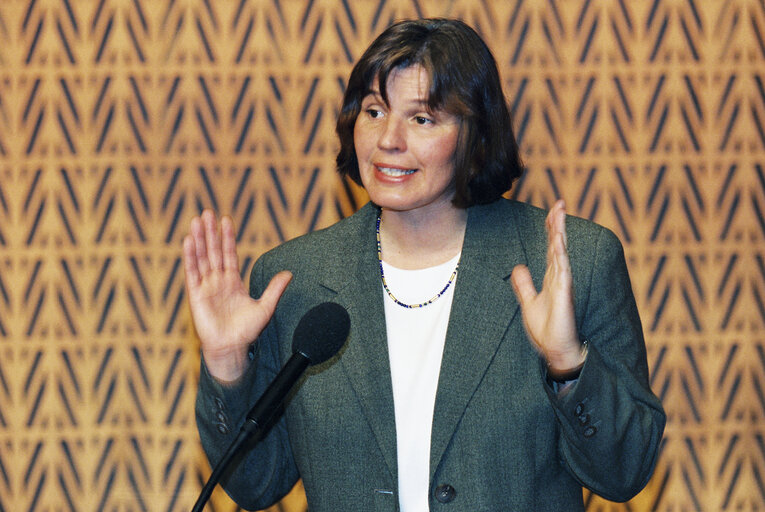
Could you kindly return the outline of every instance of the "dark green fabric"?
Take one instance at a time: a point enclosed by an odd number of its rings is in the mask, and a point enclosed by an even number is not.
[[[509,276],[516,263],[527,264],[539,289],[544,273],[547,242],[544,226],[545,211],[520,203],[504,200],[470,209],[439,380],[432,431],[430,510],[481,511],[583,511],[582,485],[611,500],[625,501],[644,487],[654,467],[665,420],[661,405],[649,388],[644,341],[620,243],[611,231],[584,220],[569,216],[567,226],[579,333],[590,342],[587,361],[576,384],[560,396],[548,385],[541,360],[527,338]],[[352,322],[349,340],[337,357],[309,371],[274,430],[234,468],[224,487],[244,508],[259,509],[275,503],[302,477],[311,512],[398,510],[395,424],[383,305],[374,234],[376,210],[370,203],[352,216],[329,228],[286,243],[260,257],[251,276],[251,293],[258,297],[273,274],[287,268],[295,274],[273,319],[256,343],[256,363],[236,387],[223,389],[202,368],[196,412],[201,439],[211,461],[217,461],[236,433],[244,415],[290,355],[292,334],[299,319],[310,307],[328,300],[346,306]],[[434,497],[436,487],[449,483],[456,492],[452,502],[443,504]]]

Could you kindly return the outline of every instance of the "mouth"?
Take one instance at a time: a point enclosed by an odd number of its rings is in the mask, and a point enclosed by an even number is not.
[[[406,169],[376,166],[379,171],[383,174],[390,177],[399,177],[414,174],[418,169]]]

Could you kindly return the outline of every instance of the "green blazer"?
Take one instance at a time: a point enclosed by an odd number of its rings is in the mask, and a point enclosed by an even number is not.
[[[573,217],[567,219],[568,243],[574,281],[576,316],[580,336],[589,342],[589,355],[576,385],[558,395],[546,378],[545,367],[527,337],[509,277],[515,264],[527,264],[539,289],[545,272],[547,241],[544,226],[545,211],[505,199],[470,209],[440,373],[432,428],[429,501],[431,510],[484,511],[583,511],[582,485],[609,500],[627,501],[645,486],[653,470],[666,420],[660,402],[650,390],[644,340],[621,246],[613,233],[591,222]],[[314,305],[331,300],[347,308],[351,323],[349,339],[337,357],[310,370],[285,408],[285,416],[228,474],[223,487],[243,508],[262,509],[281,499],[302,477],[310,511],[394,511],[398,509],[395,419],[375,236],[376,208],[370,204],[327,229],[292,240],[261,256],[251,274],[250,294],[259,296],[274,273],[287,268],[295,274],[272,319],[251,350],[253,364],[237,386],[223,388],[202,369],[197,400],[197,421],[203,445],[213,465],[231,443],[246,413],[291,354],[292,334],[301,316]]]

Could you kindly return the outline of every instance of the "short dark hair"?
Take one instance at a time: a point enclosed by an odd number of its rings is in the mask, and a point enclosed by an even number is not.
[[[376,38],[352,69],[336,126],[341,146],[336,160],[338,172],[362,186],[353,137],[355,123],[361,109],[362,101],[372,88],[372,82],[376,77],[382,98],[387,104],[386,81],[391,72],[416,65],[421,66],[429,76],[430,84],[428,107],[432,110],[443,110],[460,118],[460,129],[455,157],[456,189],[453,205],[461,208],[493,202],[511,188],[512,184],[523,172],[517,143],[513,134],[511,118],[494,57],[485,43],[476,32],[462,21],[438,18],[401,21],[392,25]]]

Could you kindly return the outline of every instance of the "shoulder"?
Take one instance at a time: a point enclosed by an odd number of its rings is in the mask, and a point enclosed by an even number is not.
[[[489,204],[471,207],[470,214],[476,225],[487,228],[509,222],[513,222],[525,236],[542,236],[546,239],[545,221],[547,214],[547,210],[533,205],[515,200],[502,198]],[[615,239],[617,238],[609,229],[593,221],[570,214],[567,217],[567,233],[584,237],[588,239],[597,238],[604,236]]]
[[[374,228],[374,221],[376,217],[376,209],[370,202],[350,216],[345,218],[326,228],[302,235],[287,241],[265,253],[260,257],[266,260],[277,259],[284,263],[317,260],[325,261],[329,258],[342,253],[346,255],[358,246],[369,230]]]
[[[480,240],[480,245],[485,249],[495,244],[518,244],[522,247],[530,267],[540,272],[544,269],[548,244],[547,232],[545,224],[547,210],[525,203],[513,200],[501,199],[490,204],[471,207],[469,217],[470,239]],[[610,254],[618,256],[622,251],[621,243],[611,230],[593,221],[573,215],[567,215],[566,223],[568,250],[573,266],[591,266],[599,254]]]
[[[375,237],[374,226],[377,214],[377,208],[368,202],[354,214],[337,222],[329,227],[306,234],[287,241],[261,255],[256,262],[252,270],[250,282],[250,291],[259,295],[261,287],[265,285],[273,275],[282,270],[289,270],[294,276],[293,282],[299,279],[305,282],[315,282],[328,275],[338,275],[339,269],[346,268],[368,251],[373,251]]]

